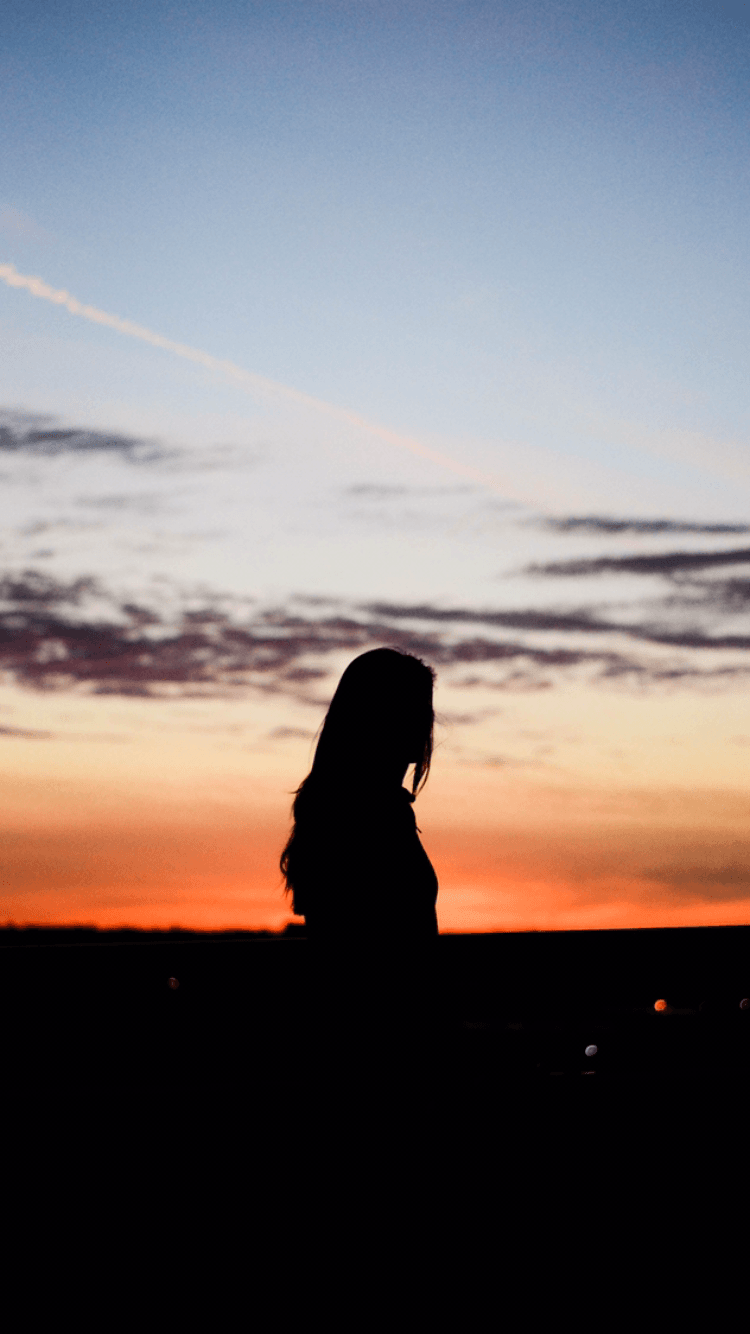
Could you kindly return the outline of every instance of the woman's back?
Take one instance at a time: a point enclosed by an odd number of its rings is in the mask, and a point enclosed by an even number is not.
[[[354,795],[340,789],[322,794],[310,794],[298,821],[288,869],[294,884],[295,910],[306,918],[309,940],[353,940],[359,935],[386,945],[427,943],[438,936],[436,905],[438,886],[436,875],[420,841],[412,805],[412,797],[405,788],[396,786],[386,789],[360,787]]]

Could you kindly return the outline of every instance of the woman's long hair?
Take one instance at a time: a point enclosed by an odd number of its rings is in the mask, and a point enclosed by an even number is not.
[[[425,784],[431,764],[434,729],[433,691],[435,676],[433,669],[415,656],[386,647],[369,651],[354,659],[345,670],[331,702],[319,736],[311,771],[296,791],[292,809],[293,829],[279,861],[287,892],[295,893],[294,912],[304,916],[295,879],[295,852],[299,851],[299,837],[307,824],[315,819],[316,808],[346,791],[376,785],[379,775],[396,763],[413,764],[412,794],[414,798]]]

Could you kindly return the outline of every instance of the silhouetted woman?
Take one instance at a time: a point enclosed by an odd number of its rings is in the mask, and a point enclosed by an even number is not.
[[[305,917],[308,939],[336,994],[327,998],[343,1014],[371,1021],[378,1015],[388,1022],[424,997],[425,961],[433,954],[438,935],[436,904],[438,886],[435,873],[420,841],[412,803],[428,777],[433,747],[433,670],[416,657],[384,647],[360,655],[344,671],[325,718],[310,772],[297,790],[293,806],[294,825],[280,862],[295,913]],[[406,772],[413,765],[411,792],[403,786]]]

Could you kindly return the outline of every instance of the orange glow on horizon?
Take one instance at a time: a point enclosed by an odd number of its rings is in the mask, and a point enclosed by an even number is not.
[[[118,701],[116,712],[106,698],[75,701],[95,735],[119,725],[126,743],[116,747],[95,741],[2,742],[0,924],[280,931],[293,920],[277,861],[289,831],[292,792],[308,768],[309,742],[303,739],[294,750],[216,740],[212,729],[185,731],[192,718],[187,706]],[[750,794],[733,772],[724,786],[678,786],[657,774],[652,785],[633,781],[628,785],[563,769],[545,774],[459,763],[444,754],[415,808],[422,841],[439,877],[438,922],[442,933],[625,929],[743,924],[750,921]],[[2,703],[24,727],[60,727],[55,712],[73,707],[68,702],[7,691]],[[210,708],[227,725],[253,719],[255,705],[217,704]]]
[[[149,826],[102,825],[84,830],[17,830],[4,838],[5,877],[14,887],[3,896],[2,923],[8,925],[70,925],[156,929],[179,927],[195,930],[283,930],[292,917],[277,865],[287,826],[258,825],[251,831],[240,823],[184,821]],[[604,863],[610,851],[606,836],[597,850],[595,872],[583,884],[580,853],[574,839],[553,841],[546,855],[533,856],[516,831],[515,848],[487,848],[484,860],[471,840],[436,836],[424,840],[439,878],[438,917],[441,933],[548,930],[613,929],[691,925],[733,925],[750,921],[750,897],[706,901],[687,886],[660,886],[638,874],[634,866],[608,875]]]

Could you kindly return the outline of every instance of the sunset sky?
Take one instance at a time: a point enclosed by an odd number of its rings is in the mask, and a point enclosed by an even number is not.
[[[750,3],[478,0],[281,0],[205,3],[16,0],[0,16],[0,922],[279,929],[292,919],[278,867],[294,789],[310,768],[316,734],[341,672],[356,654],[383,644],[406,648],[436,668],[438,724],[432,774],[414,809],[438,878],[442,932],[703,925],[750,922],[750,334]]]

